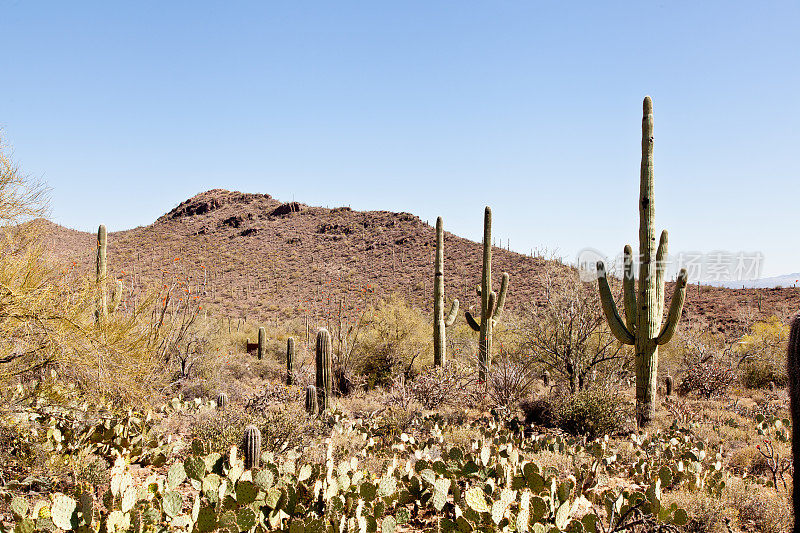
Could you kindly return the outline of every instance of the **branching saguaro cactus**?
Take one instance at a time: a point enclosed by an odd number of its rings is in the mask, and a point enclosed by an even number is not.
[[[107,298],[105,285],[107,276],[107,230],[105,226],[101,224],[98,229],[97,236],[96,271],[96,281],[98,294],[97,299],[97,305],[95,313],[95,317],[98,321],[107,316]]]
[[[499,295],[492,290],[491,261],[492,250],[491,231],[492,218],[491,209],[487,206],[485,210],[484,223],[482,280],[479,292],[481,299],[481,318],[479,324],[467,310],[465,313],[466,320],[472,329],[479,332],[479,380],[485,382],[488,370],[491,364],[492,339],[493,328],[501,316],[506,296],[510,275],[503,273]]]
[[[640,426],[646,426],[655,414],[655,396],[657,384],[658,346],[665,344],[672,338],[679,322],[685,298],[687,278],[686,270],[682,269],[677,279],[666,323],[662,324],[665,295],[665,277],[668,242],[668,234],[665,229],[656,248],[654,220],[653,133],[653,113],[651,97],[645,97],[643,105],[639,211],[640,216],[639,239],[640,254],[638,295],[633,272],[632,250],[629,244],[624,247],[624,262],[623,285],[625,322],[621,319],[612,295],[603,262],[597,262],[598,283],[603,310],[611,331],[620,342],[635,346],[636,388],[636,402],[637,420]]]
[[[331,360],[332,344],[330,334],[326,328],[322,328],[317,332],[316,345],[316,386],[318,398],[318,409],[320,413],[330,408],[330,404],[332,385],[332,375]]]
[[[258,426],[250,425],[245,428],[243,439],[243,451],[245,462],[245,468],[250,469],[257,468],[259,464],[261,452],[261,444],[262,436]]]
[[[789,386],[790,406],[792,421],[792,451],[794,468],[793,473],[793,495],[794,527],[793,531],[800,532],[800,467],[800,439],[796,438],[795,434],[800,426],[800,315],[793,320],[788,344],[787,367]]]
[[[287,342],[286,358],[287,368],[286,384],[290,387],[293,383],[293,372],[295,349],[295,341],[293,337],[288,337]]]
[[[257,356],[260,361],[262,359],[265,353],[266,345],[266,331],[264,327],[259,327],[258,332],[258,341]]]
[[[434,366],[443,366],[446,362],[446,328],[453,324],[458,313],[459,303],[458,299],[453,300],[446,319],[444,315],[444,235],[442,218],[438,217],[436,223],[436,244],[434,278],[434,360]]]

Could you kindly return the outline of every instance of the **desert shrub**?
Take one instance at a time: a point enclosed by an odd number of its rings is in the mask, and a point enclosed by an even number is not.
[[[556,415],[553,404],[548,398],[539,397],[525,400],[520,405],[526,426],[532,424],[545,427],[556,427]]]
[[[736,351],[741,360],[739,372],[739,381],[748,388],[766,388],[771,382],[781,387],[787,383],[787,377],[785,365],[785,353],[789,330],[789,326],[776,317],[773,316],[764,321],[755,322],[750,328],[749,332],[741,338],[736,347]]]
[[[708,399],[722,394],[736,378],[737,359],[730,345],[725,345],[721,339],[706,335],[698,337],[687,339],[683,359],[684,374],[676,389],[679,394],[684,395],[695,393],[703,398]]]
[[[528,395],[535,381],[539,379],[538,369],[532,365],[530,360],[526,360],[519,358],[513,358],[501,350],[501,354],[492,363],[487,381],[487,393],[491,400],[498,405],[505,407],[515,405],[524,397]]]
[[[732,507],[736,509],[740,526],[751,528],[749,530],[767,533],[779,533],[790,531],[792,522],[791,503],[791,490],[778,492],[773,488],[751,483],[734,478],[728,483],[727,494]]]
[[[257,414],[250,413],[235,409],[226,409],[222,411],[206,411],[200,414],[191,429],[191,437],[202,441],[210,452],[225,453],[232,446],[240,446],[245,426],[253,424],[261,430],[263,451],[279,452],[289,448],[302,445],[310,423],[300,405],[291,404],[278,406],[270,405]]]
[[[445,404],[456,404],[463,395],[463,390],[472,379],[474,373],[455,362],[449,362],[443,367],[431,367],[423,371],[408,384],[411,396],[428,409],[435,409]]]
[[[386,299],[382,299],[364,313],[361,325],[363,329],[360,342],[353,350],[356,368],[368,379],[368,386],[388,386],[391,382],[393,374],[401,373],[410,378],[425,364],[429,364],[432,359],[431,332],[432,325],[419,311],[411,307],[399,297],[393,295]]]
[[[736,526],[736,511],[731,502],[726,499],[700,491],[692,491],[684,488],[664,493],[664,499],[661,505],[670,505],[674,503],[686,510],[689,520],[682,530],[688,533],[729,533],[728,524]]]
[[[618,395],[606,389],[600,388],[582,389],[575,394],[563,394],[556,397],[554,403],[554,409],[557,426],[570,433],[594,438],[618,433],[624,430],[626,417],[624,412],[625,404]]]

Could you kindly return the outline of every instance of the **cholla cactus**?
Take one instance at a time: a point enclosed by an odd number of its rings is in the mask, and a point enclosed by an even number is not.
[[[220,392],[216,398],[216,405],[218,410],[224,410],[228,406],[229,400],[228,395],[224,392]]]
[[[293,337],[289,337],[287,340],[287,352],[286,357],[287,369],[286,384],[290,387],[293,383],[293,367],[295,351],[295,342]]]
[[[472,329],[479,332],[479,381],[485,381],[491,364],[492,340],[493,327],[501,317],[509,281],[508,273],[503,273],[499,295],[492,290],[491,261],[492,250],[491,233],[492,216],[490,207],[486,206],[485,211],[484,222],[482,283],[479,292],[481,299],[481,319],[479,323],[473,318],[469,311],[465,312],[466,320]]]
[[[310,414],[315,416],[318,412],[318,396],[316,387],[312,385],[308,385],[306,388],[305,405],[305,410]]]
[[[265,354],[266,336],[266,331],[264,327],[259,327],[258,332],[258,343],[257,356],[260,361]]]
[[[434,278],[434,360],[434,366],[443,366],[446,362],[446,328],[453,324],[458,313],[459,303],[458,299],[454,299],[447,317],[444,316],[444,235],[442,218],[438,217],[436,223],[436,244]]]
[[[795,438],[794,434],[800,427],[800,315],[793,320],[788,343],[787,368],[789,386],[790,406],[792,421],[792,447],[793,465],[800,465],[800,438]],[[793,473],[793,489],[794,531],[800,531],[800,468],[795,466]]]
[[[332,346],[330,334],[327,329],[321,328],[317,334],[316,343],[316,386],[318,397],[318,406],[320,413],[329,408],[332,388],[332,367],[331,358]]]
[[[642,136],[642,152],[640,172],[640,188],[639,211],[640,216],[639,239],[640,254],[638,295],[635,285],[633,270],[632,249],[628,244],[624,248],[624,266],[623,283],[625,322],[620,318],[606,275],[603,261],[597,263],[598,283],[603,310],[611,331],[620,342],[635,346],[636,387],[636,403],[637,421],[640,426],[647,425],[654,416],[658,358],[658,346],[665,344],[671,339],[677,327],[685,300],[687,277],[686,270],[682,269],[676,282],[666,323],[662,324],[665,295],[665,274],[667,263],[668,232],[663,230],[657,248],[654,223],[653,132],[653,113],[651,97],[645,97],[643,105]]]
[[[243,440],[243,452],[245,460],[245,467],[248,469],[258,468],[259,464],[261,452],[261,433],[257,426],[250,425],[245,428]]]

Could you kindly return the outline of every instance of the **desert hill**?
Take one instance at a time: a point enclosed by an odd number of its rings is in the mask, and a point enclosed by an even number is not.
[[[303,316],[320,317],[337,309],[341,300],[349,312],[362,308],[368,301],[395,292],[422,309],[430,310],[435,233],[433,227],[412,214],[381,211],[355,211],[345,207],[330,209],[292,202],[283,203],[266,194],[251,194],[214,189],[189,198],[150,225],[108,234],[109,273],[125,282],[129,298],[147,288],[159,288],[178,276],[211,312],[230,317],[263,321]],[[747,318],[776,314],[785,318],[800,309],[800,289],[733,289],[690,286],[684,313],[688,319],[708,322],[721,331],[735,329]],[[556,262],[495,248],[493,269],[496,284],[504,270],[512,276],[506,306],[513,311],[533,302],[541,302],[543,273],[562,277],[570,267]],[[447,298],[460,298],[463,310],[479,302],[474,290],[481,280],[481,244],[445,233],[445,274]],[[95,252],[95,235],[47,223],[47,247],[55,258],[86,276],[92,272]]]

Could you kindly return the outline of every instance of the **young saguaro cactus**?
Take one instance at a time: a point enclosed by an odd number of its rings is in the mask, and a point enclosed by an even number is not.
[[[638,293],[635,284],[633,269],[632,250],[629,244],[624,247],[624,262],[623,285],[625,322],[620,318],[608,281],[603,261],[597,263],[598,284],[603,310],[611,331],[620,342],[635,346],[636,388],[636,408],[637,420],[640,426],[646,426],[655,415],[655,399],[657,384],[658,346],[665,344],[672,338],[679,322],[686,294],[687,275],[685,269],[681,270],[676,282],[666,322],[662,325],[665,294],[665,275],[668,244],[668,232],[663,230],[657,247],[654,225],[653,128],[653,113],[652,102],[649,96],[644,99],[643,108],[639,211],[640,216],[639,237],[640,255]]]
[[[250,425],[245,428],[243,439],[243,451],[245,462],[245,468],[250,469],[257,468],[259,464],[261,452],[261,444],[262,436],[258,427],[254,425]]]
[[[287,342],[286,358],[287,368],[286,384],[290,387],[293,383],[293,367],[295,351],[295,341],[293,337],[288,337]]]
[[[216,398],[216,406],[218,410],[224,410],[228,406],[229,400],[228,395],[224,392],[220,392]]]
[[[306,388],[305,405],[305,410],[310,414],[315,416],[318,412],[318,396],[316,387],[312,385],[308,385]]]
[[[479,292],[481,299],[481,318],[479,323],[473,318],[469,311],[465,312],[466,320],[472,329],[479,332],[479,380],[485,381],[491,363],[492,341],[493,328],[501,316],[509,283],[509,276],[506,272],[502,274],[502,280],[499,294],[492,290],[491,261],[492,250],[491,231],[492,217],[491,210],[489,206],[485,207],[484,223],[482,280]]]
[[[331,360],[332,344],[330,334],[326,328],[322,328],[317,332],[316,345],[316,356],[315,360],[316,370],[316,386],[318,398],[318,406],[319,412],[323,412],[330,407],[330,402],[332,386],[332,365]]]
[[[258,332],[258,341],[257,356],[260,361],[262,359],[265,353],[266,345],[266,331],[264,327],[259,327]]]
[[[101,224],[98,229],[97,236],[96,269],[96,280],[98,295],[97,307],[95,313],[95,318],[98,320],[107,316],[108,305],[105,285],[107,274],[107,230],[105,226]]]
[[[443,366],[446,362],[446,328],[453,324],[458,313],[459,303],[458,299],[453,300],[446,319],[444,315],[444,235],[442,218],[438,217],[436,223],[436,249],[435,256],[433,305],[434,313],[434,366]]]
[[[792,420],[792,447],[793,465],[800,465],[800,439],[794,437],[800,426],[800,315],[793,320],[788,343],[787,370],[789,385],[790,408]],[[800,468],[795,466],[793,473],[793,495],[794,527],[793,531],[800,532]]]

